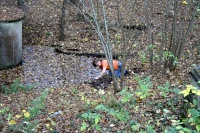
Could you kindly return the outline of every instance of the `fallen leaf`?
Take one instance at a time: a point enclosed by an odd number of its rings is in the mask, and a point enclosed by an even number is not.
[[[82,39],[83,42],[88,42],[90,40],[87,38]]]
[[[188,4],[186,0],[184,0],[182,3],[182,4],[187,5]]]
[[[100,89],[98,93],[101,95],[105,94],[105,91],[101,89]]]
[[[46,127],[49,129],[50,128],[50,124],[48,123],[46,123]]]
[[[29,116],[30,118],[30,113],[29,112],[25,112],[24,115],[24,116],[28,118]]]
[[[15,118],[19,119],[19,117],[20,119],[22,115],[15,115]]]
[[[12,119],[12,120],[9,121],[9,125],[14,125],[18,123],[16,121]]]

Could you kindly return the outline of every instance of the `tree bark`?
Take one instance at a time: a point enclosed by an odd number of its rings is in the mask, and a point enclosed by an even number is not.
[[[23,0],[17,0],[18,7],[23,10],[25,9],[25,5]]]
[[[65,37],[64,30],[65,22],[65,18],[66,14],[65,14],[67,3],[68,0],[63,0],[62,8],[62,12],[60,20],[60,27],[59,25],[60,29],[59,41],[64,41]]]

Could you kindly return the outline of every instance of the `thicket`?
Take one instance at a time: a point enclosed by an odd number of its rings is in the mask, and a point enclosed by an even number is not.
[[[185,47],[188,42],[187,40],[189,36],[191,30],[196,17],[198,18],[199,11],[200,1],[179,1],[181,0],[150,1],[146,0],[142,1],[133,0],[129,0],[122,2],[118,0],[114,1],[106,1],[102,0],[98,1],[92,0],[84,0],[86,1],[78,0],[70,1],[64,0],[63,2],[61,19],[60,30],[60,38],[64,39],[64,32],[65,18],[67,9],[67,2],[73,6],[83,17],[85,21],[89,22],[96,31],[99,38],[105,55],[111,67],[111,71],[113,72],[112,62],[113,58],[113,54],[116,50],[114,45],[120,45],[121,53],[122,57],[121,58],[123,65],[122,73],[126,65],[127,57],[138,45],[144,45],[144,50],[139,53],[142,63],[149,62],[152,70],[152,73],[156,65],[159,66],[160,70],[166,71],[164,70],[168,69],[171,71],[175,70],[177,66]],[[115,93],[120,91],[124,86],[123,82],[124,80],[123,74],[121,78],[120,86],[117,84],[116,79],[113,74],[114,89]],[[111,24],[118,28],[117,29],[116,33],[112,34],[112,28]],[[138,40],[142,37],[146,38],[144,44]],[[114,15],[109,12],[109,8],[112,8],[112,12]]]

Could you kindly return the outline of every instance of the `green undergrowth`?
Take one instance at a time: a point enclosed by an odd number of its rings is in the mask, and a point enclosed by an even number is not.
[[[156,133],[160,132],[169,133],[194,133],[199,132],[200,116],[199,108],[196,108],[197,103],[196,102],[191,106],[186,109],[188,114],[186,118],[181,117],[182,113],[176,114],[177,111],[181,111],[177,105],[180,104],[180,101],[185,101],[184,97],[182,97],[182,92],[178,89],[174,88],[170,88],[170,84],[167,82],[162,86],[158,86],[156,90],[153,90],[151,81],[149,77],[142,79],[138,76],[136,79],[138,83],[138,87],[134,90],[132,90],[126,87],[120,92],[115,96],[111,94],[105,94],[101,96],[102,102],[95,104],[88,101],[87,96],[82,99],[89,108],[78,116],[82,119],[82,123],[80,126],[80,130],[86,132],[90,132],[96,130],[102,132],[126,132],[149,133]],[[155,92],[159,92],[159,100],[149,100],[154,98],[158,94]],[[141,116],[147,120],[142,122],[137,118]],[[145,111],[145,107],[150,109],[147,111]],[[189,91],[188,94],[193,93]],[[172,97],[169,96],[172,95]],[[195,99],[192,100],[195,101]]]
[[[2,132],[18,132],[33,133],[37,132],[38,123],[37,116],[39,116],[44,110],[46,105],[45,104],[46,99],[48,95],[48,90],[44,90],[40,92],[40,96],[36,98],[31,102],[29,107],[26,109],[21,110],[21,112],[17,114],[14,114],[13,112],[8,106],[4,105],[1,102],[0,117],[0,127],[2,127]],[[7,127],[3,124],[8,123],[8,125]],[[16,85],[16,82],[13,84]]]
[[[181,90],[171,87],[169,82],[167,82],[161,86],[153,86],[150,76],[143,78],[138,76],[133,80],[137,81],[137,85],[134,89],[127,86],[120,92],[115,95],[108,90],[99,90],[93,89],[89,92],[80,91],[78,88],[74,87],[70,90],[72,96],[75,101],[81,105],[81,109],[73,117],[79,120],[76,127],[71,127],[75,130],[82,132],[92,132],[96,131],[103,132],[122,132],[145,133],[196,133],[200,131],[200,111],[199,104],[196,98],[200,93],[196,88],[190,85],[186,85],[185,90]],[[46,107],[47,102],[51,100],[48,93],[55,92],[62,97],[66,95],[70,96],[68,92],[69,90],[57,89],[54,90],[50,89],[48,90],[44,90],[38,93],[40,95],[32,100],[25,109],[21,110],[21,112],[14,113],[10,106],[2,103],[0,105],[0,124],[1,132],[7,131],[12,132],[23,132],[32,133],[43,130],[46,130],[50,132],[58,132],[61,130],[58,126],[62,124],[58,121],[54,121],[48,114],[49,111]],[[10,86],[11,91],[5,92],[5,96],[9,97],[9,95],[20,92],[23,93],[25,89],[15,89],[17,88],[27,88],[18,82],[20,81],[16,81]],[[43,119],[48,123],[43,123],[44,127],[40,127],[41,123],[41,118],[38,117],[43,115]],[[56,118],[67,112],[67,110],[62,110],[60,114],[53,116]],[[70,101],[66,103],[63,103],[62,106],[68,106],[70,109]],[[56,106],[60,107],[58,102],[54,101]],[[189,95],[192,95],[192,99],[187,100]],[[185,111],[183,116],[182,110]],[[66,98],[61,101],[67,100]],[[74,108],[75,111],[78,108]],[[75,120],[70,120],[75,122]]]
[[[4,85],[1,86],[3,93],[4,94],[6,95],[19,92],[22,91],[29,91],[35,89],[36,85],[37,84],[33,84],[23,85],[22,82],[21,84],[19,79],[18,79],[14,80],[13,82],[9,87]]]

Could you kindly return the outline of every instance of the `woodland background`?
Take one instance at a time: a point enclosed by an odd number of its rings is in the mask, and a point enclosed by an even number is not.
[[[190,83],[190,77],[189,73],[193,67],[199,65],[200,25],[199,0],[189,1],[179,1],[175,0],[163,1],[154,0],[134,1],[130,0],[124,1],[108,0],[101,4],[101,1],[83,1],[85,2],[58,0],[3,0],[0,6],[13,6],[18,7],[24,11],[25,15],[23,22],[23,60],[22,65],[14,68],[0,71],[0,84],[1,88],[0,93],[1,102],[0,117],[0,132],[7,132],[106,132],[194,132],[200,129],[191,124],[199,125],[199,122],[188,123],[183,121],[192,117],[183,108],[183,97],[178,92],[185,89]],[[106,76],[102,79],[94,80],[94,77],[98,75],[100,71],[92,66],[93,58],[110,59],[112,55],[119,60],[123,61],[125,69],[129,70],[130,74],[120,79],[113,79],[112,81]],[[120,92],[116,93],[115,89],[115,84],[120,85]],[[107,20],[102,20],[105,12]],[[106,7],[103,13],[102,7]],[[103,47],[108,47],[107,51]],[[92,9],[96,11],[95,15]],[[106,56],[110,51],[113,51]]]

